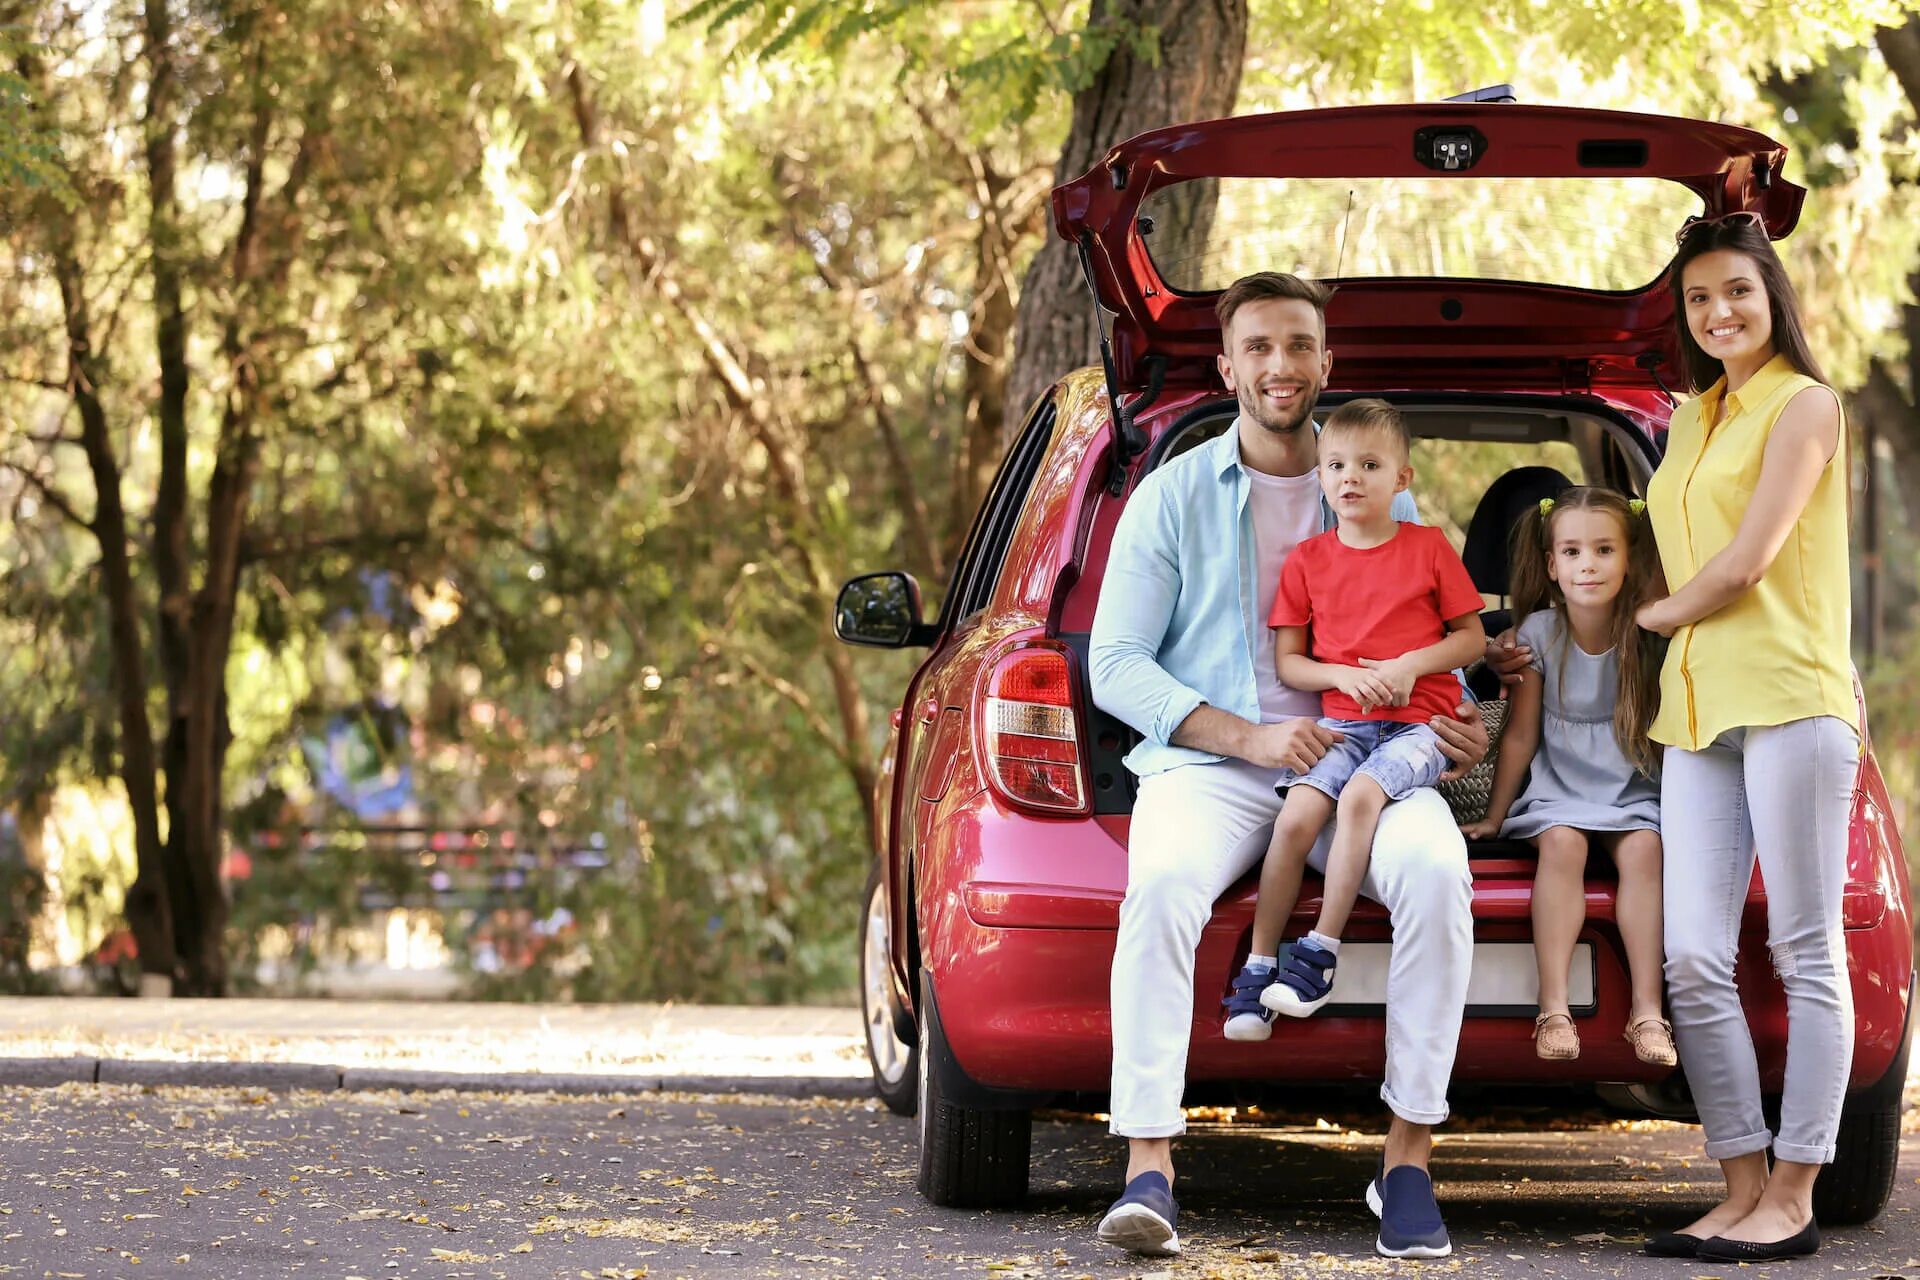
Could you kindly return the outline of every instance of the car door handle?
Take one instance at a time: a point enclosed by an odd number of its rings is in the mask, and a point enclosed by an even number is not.
[[[938,717],[940,705],[938,700],[930,698],[921,705],[919,712],[919,721],[923,724],[930,724]]]

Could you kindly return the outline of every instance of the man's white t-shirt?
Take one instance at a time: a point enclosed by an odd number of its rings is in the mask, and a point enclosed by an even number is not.
[[[1243,466],[1249,482],[1249,507],[1253,525],[1257,562],[1255,616],[1262,624],[1276,594],[1283,561],[1297,544],[1322,532],[1321,488],[1316,469],[1295,477],[1272,476]],[[1319,717],[1322,711],[1320,694],[1295,690],[1281,683],[1276,673],[1273,629],[1260,625],[1257,630],[1253,661],[1262,724],[1303,716]]]

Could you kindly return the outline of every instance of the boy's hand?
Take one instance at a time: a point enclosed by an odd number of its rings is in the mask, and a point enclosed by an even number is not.
[[[1360,662],[1363,667],[1373,672],[1388,685],[1392,691],[1391,706],[1407,706],[1417,677],[1407,666],[1402,659],[1377,660],[1361,658]]]
[[[1439,739],[1440,750],[1454,763],[1440,775],[1441,782],[1461,778],[1484,758],[1489,748],[1488,733],[1475,705],[1472,701],[1463,701],[1456,709],[1456,718],[1437,716],[1428,721]]]
[[[1333,676],[1337,688],[1360,705],[1363,712],[1382,706],[1397,705],[1393,685],[1378,673],[1359,667],[1341,667]]]

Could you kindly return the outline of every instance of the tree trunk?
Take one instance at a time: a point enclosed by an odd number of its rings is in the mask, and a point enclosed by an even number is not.
[[[1075,95],[1070,131],[1055,172],[1056,184],[1075,179],[1093,167],[1111,146],[1157,126],[1230,115],[1237,99],[1245,53],[1248,17],[1246,0],[1094,0],[1088,28],[1115,22],[1159,28],[1158,65],[1140,58],[1123,42],[1091,85]],[[1003,442],[1017,430],[1031,402],[1065,371],[1098,362],[1098,333],[1093,302],[1087,293],[1075,248],[1050,234],[1026,274],[1019,301],[1015,354],[1000,434]],[[1210,202],[1203,217],[1212,218]]]
[[[149,225],[160,391],[155,414],[159,443],[159,469],[152,515],[154,567],[158,590],[156,647],[167,696],[167,729],[161,753],[169,818],[168,860],[176,862],[191,824],[181,810],[181,782],[187,770],[187,710],[182,700],[189,664],[190,585],[188,564],[191,553],[186,402],[189,387],[176,186],[177,81],[171,49],[171,16],[168,0],[149,0],[145,7],[146,45],[149,79],[145,140],[150,192]],[[188,875],[178,886],[188,895],[172,903],[177,964],[195,947],[197,912]],[[198,984],[183,973],[188,989]]]
[[[119,465],[98,391],[104,365],[93,349],[83,276],[71,241],[71,219],[56,213],[55,268],[66,316],[70,380],[81,423],[83,447],[93,479],[96,503],[92,526],[101,550],[100,569],[108,608],[111,667],[119,724],[121,773],[135,828],[136,879],[127,894],[124,911],[138,948],[143,975],[162,980],[170,991],[175,972],[175,938],[171,903],[177,898],[172,865],[160,840],[155,749],[147,708],[148,676],[142,640],[140,614],[128,552],[126,515],[121,499]]]

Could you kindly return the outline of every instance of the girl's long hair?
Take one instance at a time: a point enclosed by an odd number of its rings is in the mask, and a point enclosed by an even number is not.
[[[1510,554],[1512,604],[1516,624],[1538,610],[1550,608],[1559,613],[1563,645],[1574,643],[1564,597],[1548,575],[1554,524],[1563,512],[1582,509],[1607,513],[1615,519],[1625,537],[1626,577],[1614,602],[1610,636],[1619,677],[1613,724],[1615,738],[1627,760],[1650,779],[1658,774],[1659,754],[1647,735],[1659,705],[1659,676],[1666,646],[1664,638],[1636,626],[1635,610],[1652,596],[1659,581],[1659,563],[1651,525],[1644,508],[1636,513],[1625,495],[1608,488],[1578,486],[1567,489],[1548,504],[1528,508],[1515,528]]]
[[[1796,371],[1830,386],[1808,344],[1797,295],[1783,265],[1763,227],[1750,221],[1718,222],[1697,222],[1681,241],[1669,270],[1677,339],[1691,391],[1703,392],[1724,376],[1723,362],[1708,355],[1695,340],[1688,322],[1683,275],[1687,265],[1704,254],[1718,250],[1737,252],[1753,260],[1768,297],[1774,349],[1785,357]]]

